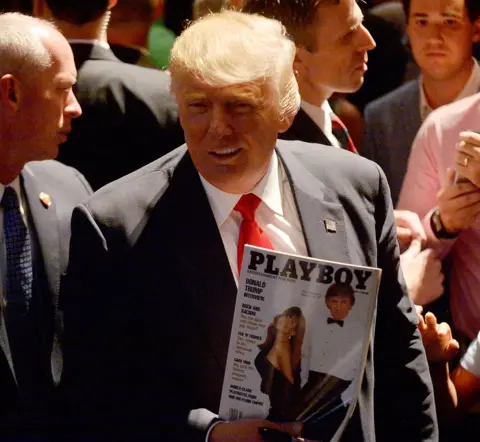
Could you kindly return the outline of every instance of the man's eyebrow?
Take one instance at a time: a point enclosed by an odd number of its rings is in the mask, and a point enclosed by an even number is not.
[[[463,18],[463,15],[457,12],[444,12],[440,15],[444,17],[455,18]]]
[[[188,91],[183,94],[184,98],[189,99],[202,99],[206,97],[206,94],[201,92],[193,92],[195,91],[188,92]]]

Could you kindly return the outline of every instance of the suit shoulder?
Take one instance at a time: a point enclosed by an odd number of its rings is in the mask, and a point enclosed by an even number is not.
[[[76,169],[54,160],[44,160],[40,161],[34,161],[30,162],[25,165],[25,170],[33,174],[35,177],[44,181],[55,183],[63,183],[64,186],[67,186],[73,182],[85,181],[85,179],[81,173]]]
[[[169,93],[170,77],[168,73],[160,70],[138,66],[114,60],[89,60],[80,68],[79,77],[79,86],[85,85],[98,88],[119,86],[134,91],[147,91],[156,95],[164,93]]]
[[[379,180],[383,173],[377,164],[359,155],[331,146],[295,141],[282,141],[277,143],[278,148],[281,155],[286,161],[295,166],[295,161],[299,167],[305,168],[313,175],[329,187],[335,190],[344,189],[348,189],[363,193],[375,193],[378,189]]]
[[[383,96],[378,98],[367,105],[365,111],[366,118],[373,115],[381,115],[394,110],[399,106],[403,105],[404,106],[409,104],[417,100],[419,92],[419,80],[412,80]]]
[[[147,165],[117,180],[110,183],[96,191],[86,203],[91,212],[100,217],[111,217],[119,215],[126,206],[133,210],[133,206],[145,208],[154,200],[160,197],[164,190],[167,188],[176,166],[187,151],[186,145],[182,145],[169,153]]]

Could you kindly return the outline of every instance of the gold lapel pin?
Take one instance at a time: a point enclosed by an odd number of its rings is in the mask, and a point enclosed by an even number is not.
[[[46,193],[42,192],[39,194],[39,198],[44,207],[48,209],[51,206],[52,202],[51,197]]]
[[[336,227],[336,223],[334,220],[326,219],[324,221],[326,231],[330,233],[336,233],[337,229]]]

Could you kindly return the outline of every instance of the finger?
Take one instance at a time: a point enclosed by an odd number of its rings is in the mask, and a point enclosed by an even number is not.
[[[397,226],[397,237],[399,242],[406,242],[404,243],[410,242],[411,238],[412,238],[412,234],[411,230],[405,227],[403,227]]]
[[[456,172],[455,170],[451,168],[447,168],[445,176],[445,186],[443,187],[451,187],[453,186],[455,182],[455,178]]]
[[[419,328],[420,332],[422,332],[426,330],[426,325],[424,319],[422,315],[418,315],[419,319],[419,324],[416,326]]]
[[[281,431],[288,433],[293,437],[297,437],[301,435],[303,430],[303,423],[301,422],[292,422],[290,423],[282,423],[278,424]]]
[[[413,238],[409,245],[407,249],[402,255],[403,255],[410,258],[416,257],[421,251],[422,247],[422,243],[420,238],[416,237],[414,238]]]
[[[412,236],[418,236],[425,240],[426,240],[426,234],[422,222],[419,217],[417,213],[411,211],[405,210],[395,210],[395,221],[397,228],[401,227],[406,228],[410,230]]]
[[[443,322],[439,324],[437,330],[438,335],[442,337],[449,336],[451,337],[451,331],[450,326],[445,322]]]
[[[459,135],[459,141],[469,142],[470,143],[480,146],[480,133],[477,132],[472,130],[464,130],[466,131],[461,131]]]
[[[444,356],[447,362],[451,361],[457,354],[459,350],[459,343],[455,340],[451,340],[447,345],[444,350]]]
[[[433,330],[437,330],[437,319],[433,313],[432,312],[428,312],[425,316],[425,322],[428,329]]]

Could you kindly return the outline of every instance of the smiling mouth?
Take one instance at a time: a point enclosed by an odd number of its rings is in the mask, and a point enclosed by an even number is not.
[[[209,154],[218,159],[230,159],[236,156],[241,150],[241,148],[237,148],[227,147],[229,148],[218,149],[214,151],[210,151]]]

